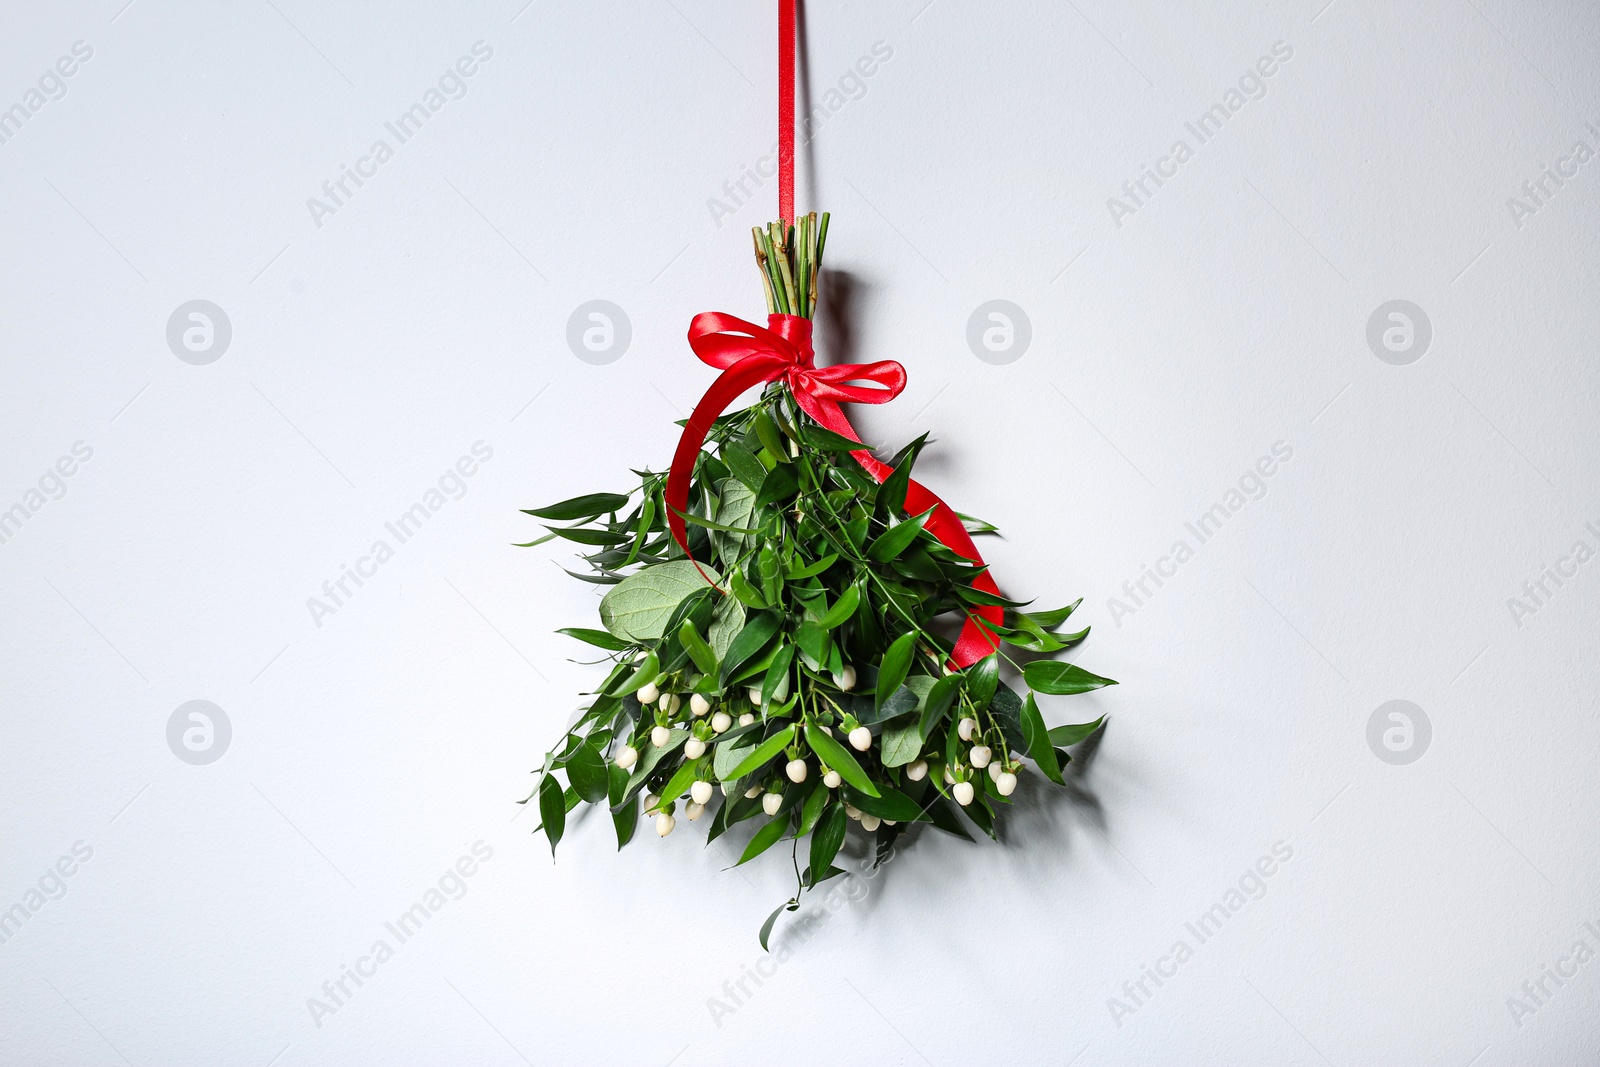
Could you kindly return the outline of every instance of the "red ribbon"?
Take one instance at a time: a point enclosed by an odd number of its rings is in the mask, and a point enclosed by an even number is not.
[[[781,379],[803,411],[820,425],[851,440],[861,441],[839,405],[843,401],[882,405],[898,396],[907,382],[904,368],[895,361],[815,367],[811,340],[812,322],[801,316],[769,314],[768,329],[723,313],[703,313],[694,317],[688,335],[689,344],[701,361],[722,371],[688,419],[673,459],[665,491],[669,526],[675,540],[688,552],[685,520],[692,474],[700,450],[715,420],[747,389]],[[983,560],[957,513],[924,486],[911,479],[904,502],[908,515],[932,511],[925,528],[953,552],[982,566]],[[951,655],[951,666],[961,669],[996,651],[997,640],[983,622],[999,626],[1004,616],[999,606],[980,606],[970,612]],[[893,470],[864,448],[850,454],[878,483],[886,480]],[[998,595],[999,589],[986,571],[973,578],[972,588]],[[852,382],[872,382],[874,387],[848,384]]]

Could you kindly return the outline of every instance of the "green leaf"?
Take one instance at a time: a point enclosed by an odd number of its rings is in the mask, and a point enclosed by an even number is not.
[[[781,625],[780,617],[774,612],[759,612],[749,618],[744,627],[731,642],[727,652],[722,659],[721,676],[725,682],[732,677],[734,672],[755,654],[765,647]]]
[[[585,628],[564,628],[555,632],[566,635],[600,648],[612,651],[622,651],[634,647],[627,642],[619,639],[605,631]]]
[[[930,737],[934,728],[952,705],[965,679],[961,674],[943,675],[933,686],[923,703],[923,710],[919,727],[919,731],[922,738]]]
[[[617,838],[619,850],[630,841],[636,828],[639,806],[636,800],[630,799],[624,804],[624,798],[629,778],[628,772],[612,763],[608,768],[608,787],[609,801],[613,807],[612,818]]]
[[[733,639],[744,626],[745,616],[745,608],[735,597],[722,597],[715,607],[714,619],[708,634],[708,640],[719,661],[724,658]]]
[[[607,797],[609,778],[607,765],[602,755],[592,743],[586,743],[579,747],[565,765],[572,786],[584,800],[590,803],[599,803]]]
[[[799,490],[799,482],[797,470],[792,464],[781,463],[766,475],[756,496],[756,507],[764,507],[787,500]]]
[[[897,557],[909,547],[923,529],[934,509],[930,509],[924,513],[891,526],[872,543],[867,550],[867,556],[880,562],[889,562]]]
[[[752,838],[740,858],[734,866],[742,865],[766,850],[781,839],[790,822],[786,815],[780,814],[761,827]]]
[[[998,722],[1009,746],[1019,750],[1027,749],[1027,741],[1022,728],[1022,700],[1009,685],[1000,684],[989,706],[989,711]]]
[[[760,944],[764,951],[768,951],[768,939],[775,923],[780,914],[786,910],[791,911],[798,911],[799,903],[798,898],[792,898],[774,910],[761,927],[759,937]]]
[[[676,800],[687,792],[699,774],[698,760],[685,760],[665,786],[654,810],[664,810],[667,804]]]
[[[595,546],[612,546],[622,544],[628,540],[627,534],[619,532],[581,528],[548,528],[552,535],[580,544]]]
[[[1090,723],[1060,726],[1049,730],[1049,737],[1052,744],[1061,747],[1067,747],[1079,743],[1092,734],[1104,724],[1106,717],[1102,717]]]
[[[751,526],[754,513],[755,492],[741,481],[732,478],[721,483],[721,500],[715,516],[718,523],[728,527],[747,528]],[[712,531],[709,536],[714,551],[727,567],[733,568],[754,539],[753,535]],[[751,456],[751,461],[765,474],[764,469]]]
[[[920,752],[923,744],[923,735],[919,722],[911,721],[902,725],[886,729],[883,734],[881,743],[880,758],[885,767],[903,766],[914,761]]]
[[[920,452],[927,442],[927,434],[923,434],[900,451],[890,465],[895,469],[882,484],[877,495],[877,505],[891,514],[901,514],[905,509],[905,499],[912,468]]]
[[[689,524],[720,532],[747,535],[758,535],[761,531],[754,529],[735,526],[719,522],[687,512],[680,512],[679,515]]]
[[[713,760],[713,772],[719,781],[728,781],[733,779],[732,772],[759,746],[759,739],[746,735],[734,740],[727,740],[720,742],[715,746]]]
[[[822,762],[839,773],[844,780],[862,792],[872,796],[878,796],[879,792],[850,751],[845,748],[815,724],[806,724],[805,737],[809,745]]]
[[[849,438],[821,426],[812,424],[801,426],[801,436],[805,444],[819,451],[833,451],[848,452],[865,450],[867,447],[863,442]]]
[[[787,572],[786,577],[788,581],[797,582],[821,574],[831,567],[838,559],[838,553],[831,553],[814,562],[796,570]]]
[[[908,685],[903,684],[880,706],[865,714],[857,714],[858,721],[865,725],[875,725],[915,711],[919,702],[915,690]]]
[[[876,690],[876,702],[879,707],[903,684],[908,673],[914,649],[914,643],[919,635],[917,631],[910,631],[897,638],[885,652],[879,667],[879,675]]]
[[[845,838],[849,820],[843,804],[832,804],[821,820],[813,834],[810,845],[810,870],[815,871],[826,871],[832,864]]]
[[[1027,665],[1023,670],[1024,678],[1030,689],[1040,693],[1056,695],[1071,695],[1090,691],[1109,685],[1117,684],[1114,680],[1096,675],[1072,664],[1052,661],[1038,661]]]
[[[735,599],[752,608],[759,609],[764,609],[769,606],[764,596],[753,586],[749,582],[740,570],[734,568],[729,575],[729,587]]]
[[[993,699],[997,689],[999,680],[999,663],[997,654],[990,654],[967,669],[967,691],[974,705],[979,708],[987,708]]]
[[[843,797],[860,810],[871,815],[904,823],[919,821],[930,821],[922,806],[903,793],[888,786],[883,787],[880,796],[867,796],[845,785],[842,789]]]
[[[635,692],[646,684],[654,680],[660,672],[658,655],[652,650],[637,669],[629,676],[622,678],[619,674],[604,690],[607,695],[618,695]],[[619,671],[627,665],[619,664]]]
[[[715,584],[721,577],[712,569],[688,560],[676,560],[649,566],[627,578],[606,594],[600,605],[600,619],[607,630],[620,639],[636,643],[657,640],[663,636],[664,629],[677,607],[687,596],[706,587],[708,579]]]
[[[759,488],[767,473],[766,469],[751,451],[736,443],[730,442],[722,446],[721,455],[735,478],[753,493]]]
[[[1022,725],[1027,744],[1028,754],[1038,765],[1047,778],[1059,785],[1065,785],[1051,742],[1048,730],[1038,709],[1031,691],[1025,698],[1022,714]]]
[[[849,620],[855,613],[860,601],[860,588],[853,584],[846,588],[836,601],[822,616],[816,624],[825,630],[832,630]]]
[[[719,774],[719,778],[724,781],[738,779],[754,772],[775,757],[793,742],[796,730],[795,725],[791,723],[767,739],[735,766],[729,774]]]
[[[813,779],[811,788],[802,805],[800,822],[793,833],[796,838],[803,837],[814,829],[830,799],[831,793],[818,779]]]
[[[552,855],[564,832],[566,807],[563,790],[553,775],[546,773],[541,780],[539,787],[539,804],[543,828],[551,847]]]
[[[781,645],[766,672],[761,687],[761,704],[765,705],[775,700],[781,701],[788,695],[789,685],[789,672],[795,653],[795,647],[791,644]]]
[[[671,753],[677,750],[690,737],[690,731],[682,729],[671,729],[667,745],[658,747],[648,744],[639,759],[629,780],[627,793],[635,793],[660,762]]]
[[[524,513],[538,518],[560,522],[593,518],[602,514],[615,512],[626,506],[630,496],[622,494],[599,493],[576,497],[539,509],[523,509]]]
[[[819,670],[827,659],[831,640],[829,632],[815,622],[805,622],[797,628],[794,635],[794,641],[806,658],[808,665]]]
[[[763,447],[782,465],[787,465],[790,458],[782,436],[767,411],[763,409],[758,411],[753,420],[753,428]]]
[[[1046,611],[1027,613],[1030,619],[1046,630],[1053,630],[1064,622],[1082,602],[1082,598],[1062,608]]]
[[[717,659],[715,651],[705,639],[701,636],[691,620],[685,618],[678,632],[679,640],[701,672],[707,674],[714,672],[717,666]]]

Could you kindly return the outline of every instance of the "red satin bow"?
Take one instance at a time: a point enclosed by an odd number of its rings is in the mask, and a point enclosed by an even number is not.
[[[690,416],[674,455],[665,491],[669,526],[675,540],[688,552],[685,521],[692,471],[705,439],[715,421],[740,394],[755,386],[782,379],[803,411],[820,425],[851,440],[861,441],[838,404],[842,401],[881,404],[896,398],[907,383],[904,368],[895,361],[815,367],[811,339],[812,321],[798,316],[772,314],[767,329],[725,313],[703,313],[694,317],[688,335],[689,344],[701,361],[722,371]],[[906,512],[916,515],[934,509],[925,527],[954,552],[982,566],[982,558],[958,515],[926,487],[911,479],[906,496]],[[997,640],[983,622],[998,626],[1004,618],[1000,606],[981,606],[970,612],[952,653],[951,664],[959,670],[996,651]],[[883,482],[893,471],[864,448],[850,454],[877,482]],[[985,570],[972,581],[973,588],[998,595],[998,588]],[[873,382],[872,388],[847,383],[860,381]]]

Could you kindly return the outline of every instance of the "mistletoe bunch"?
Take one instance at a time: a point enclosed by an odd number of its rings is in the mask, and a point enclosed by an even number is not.
[[[558,538],[584,546],[589,572],[574,577],[611,587],[600,603],[602,629],[572,628],[559,631],[605,651],[613,667],[587,708],[544,761],[535,794],[552,850],[563,836],[567,815],[580,801],[609,806],[620,848],[632,839],[641,811],[663,838],[674,831],[679,810],[692,822],[710,816],[707,843],[745,820],[760,820],[739,864],[789,838],[800,887],[806,889],[843,872],[833,863],[852,820],[875,837],[879,861],[908,826],[921,821],[971,840],[963,819],[991,836],[1028,760],[1058,785],[1071,747],[1102,722],[1047,728],[1034,694],[1071,695],[1115,683],[1071,664],[1040,657],[1077,646],[1089,632],[1059,633],[1077,605],[1041,612],[972,586],[983,569],[941,542],[927,526],[932,512],[907,513],[907,491],[926,434],[900,450],[881,485],[849,454],[865,446],[812,420],[781,381],[769,385],[754,405],[715,420],[695,461],[689,496],[687,554],[671,534],[665,474],[638,471],[639,485],[626,494],[596,493],[525,512],[552,525],[533,545]],[[811,317],[828,215],[755,230],[756,252],[770,312]],[[1003,608],[1003,622],[985,625],[996,651],[961,670],[951,667],[952,634],[976,608]],[[1016,667],[1026,688],[1020,693],[1000,678],[1002,659]],[[797,908],[799,890],[761,929],[762,946],[778,913]],[[962,516],[969,533],[994,533],[994,526]],[[803,873],[798,848],[809,837]],[[1029,654],[1019,663],[1003,646]]]

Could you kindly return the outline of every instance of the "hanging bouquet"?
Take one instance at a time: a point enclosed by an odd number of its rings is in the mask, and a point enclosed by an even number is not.
[[[614,665],[583,714],[545,758],[534,794],[552,851],[563,836],[568,812],[582,801],[610,808],[619,848],[631,841],[642,811],[663,838],[674,831],[679,811],[692,822],[709,816],[708,843],[744,821],[759,821],[738,862],[745,863],[787,838],[802,889],[843,873],[834,863],[852,820],[875,838],[879,862],[899,835],[919,821],[970,839],[964,820],[990,836],[1028,761],[1059,785],[1070,747],[1102,723],[1047,727],[1034,694],[1071,695],[1115,683],[1072,664],[1035,657],[1020,665],[1002,647],[1045,655],[1075,647],[1089,631],[1059,632],[1077,605],[1039,612],[1001,596],[970,537],[995,527],[956,513],[911,477],[925,434],[883,464],[867,451],[838,406],[840,401],[883,403],[899,393],[906,377],[897,362],[815,368],[809,338],[829,217],[812,214],[753,231],[770,328],[719,314],[697,315],[689,337],[698,356],[723,372],[689,420],[669,473],[637,472],[640,484],[628,494],[598,493],[525,512],[552,525],[532,546],[557,537],[587,547],[585,581],[611,586],[598,608],[603,627],[559,631],[605,651]],[[724,415],[738,395],[765,382],[757,403]],[[1020,669],[1022,693],[1000,678],[1002,659]],[[798,907],[799,890],[762,927],[762,947],[779,912]]]

